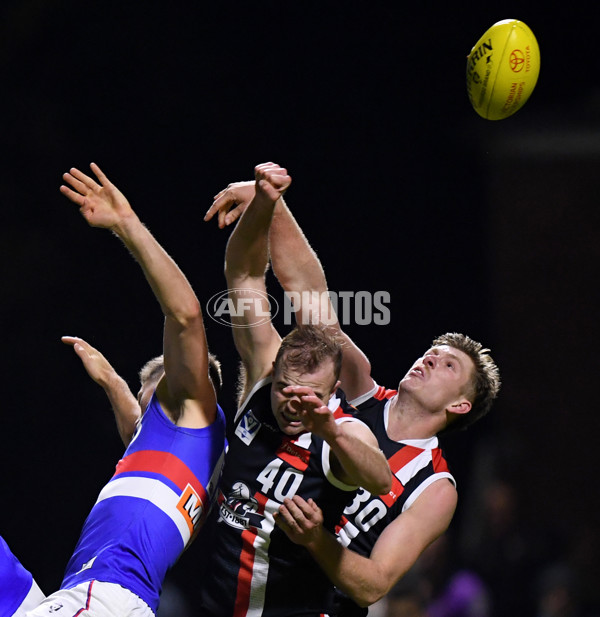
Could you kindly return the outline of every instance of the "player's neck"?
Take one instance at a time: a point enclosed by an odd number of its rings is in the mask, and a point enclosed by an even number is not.
[[[432,437],[443,427],[442,423],[443,419],[425,410],[415,403],[410,398],[397,395],[390,401],[387,431],[389,437],[396,441],[411,439],[426,439]]]

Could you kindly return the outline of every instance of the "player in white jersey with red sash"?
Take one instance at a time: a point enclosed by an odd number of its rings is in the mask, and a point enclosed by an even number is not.
[[[164,576],[204,522],[215,493],[223,458],[225,422],[209,372],[209,359],[200,304],[184,275],[140,221],[125,198],[96,165],[91,164],[98,182],[75,168],[63,176],[68,186],[61,187],[61,192],[79,206],[81,214],[91,226],[109,229],[117,235],[138,261],[164,313],[163,355],[147,364],[140,373],[142,385],[137,400],[101,353],[80,338],[64,337],[64,342],[73,346],[91,377],[104,388],[113,406],[119,431],[127,449],[112,478],[102,490],[84,525],[79,541],[69,562],[61,588],[30,613],[28,617],[72,617],[83,613],[90,617],[151,616],[156,610]]]
[[[389,435],[391,401],[398,391],[375,385],[372,391],[355,401],[359,409],[358,415],[373,431],[383,452],[386,456],[393,475],[392,488],[388,494],[376,496],[363,489],[359,490],[354,500],[345,508],[343,517],[336,530],[339,544],[368,558],[382,531],[413,504],[433,482],[446,479],[456,486],[456,482],[450,472],[436,436],[420,439],[392,440]],[[358,606],[349,596],[338,590],[336,594],[336,607],[333,613],[341,616],[366,615],[367,610]]]
[[[356,402],[359,408],[358,416],[370,426],[377,438],[379,444],[387,458],[393,475],[392,488],[387,495],[372,496],[365,489],[360,489],[354,500],[345,508],[343,517],[336,530],[341,544],[363,555],[369,555],[376,540],[386,526],[413,503],[431,483],[446,478],[456,486],[436,437],[395,441],[388,436],[390,404],[397,391],[375,386],[374,393],[365,400]]]
[[[322,526],[322,514],[315,500],[305,500],[298,496],[286,500],[277,521],[291,539],[305,546],[338,589],[351,598],[350,607],[338,608],[338,616],[350,615],[383,597],[414,563],[423,550],[447,529],[456,508],[457,494],[454,482],[440,458],[436,435],[445,430],[464,428],[487,412],[497,394],[500,383],[497,368],[485,349],[477,342],[461,334],[449,334],[438,338],[402,379],[386,405],[377,404],[364,418],[374,430],[395,471],[392,492],[383,498],[366,489],[350,504],[340,525],[340,541]],[[274,213],[269,235],[271,260],[274,272],[286,292],[296,299],[294,306],[298,323],[324,323],[342,336],[345,342],[340,381],[350,403],[361,409],[373,405],[373,397],[380,390],[371,377],[371,366],[366,356],[341,330],[329,300],[327,284],[321,264],[285,204],[280,199]],[[250,183],[234,183],[220,193],[207,216],[218,214],[220,226],[228,225],[239,217],[253,197]],[[420,451],[417,466],[432,458],[431,479],[424,479],[421,487],[399,507],[397,495],[406,489],[402,480],[406,474],[405,463],[397,469],[395,454],[415,445]],[[442,466],[436,471],[432,457]],[[361,553],[353,550],[363,542]],[[381,519],[380,524],[369,516]]]
[[[360,484],[375,493],[388,491],[391,481],[390,471],[373,435],[364,424],[350,417],[336,417],[339,404],[332,400],[338,384],[337,376],[341,365],[341,348],[337,339],[319,326],[295,329],[282,340],[271,323],[266,291],[265,272],[268,261],[267,236],[274,205],[291,181],[285,169],[271,163],[256,167],[256,195],[229,239],[226,252],[226,273],[230,300],[236,310],[232,311],[234,340],[244,368],[240,410],[234,421],[224,468],[218,523],[214,526],[212,561],[202,580],[201,604],[203,616],[236,617],[317,616],[331,609],[331,585],[303,548],[293,545],[274,524],[274,515],[285,499],[297,494],[322,499],[327,524],[333,528],[350,496]]]

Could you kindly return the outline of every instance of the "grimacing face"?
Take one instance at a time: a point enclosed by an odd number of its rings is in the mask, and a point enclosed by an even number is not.
[[[302,402],[299,396],[293,393],[286,393],[282,391],[288,386],[303,386],[311,388],[315,395],[322,401],[327,404],[337,385],[335,377],[333,360],[328,359],[314,371],[309,373],[286,366],[285,357],[279,363],[278,367],[274,370],[271,391],[271,405],[273,414],[280,429],[285,434],[291,436],[302,433],[305,429],[301,421],[302,409]]]
[[[457,401],[468,400],[466,396],[470,389],[470,383],[475,367],[473,361],[466,353],[447,345],[440,345],[429,349],[422,357],[418,359],[400,382],[398,389],[408,393],[425,408],[433,412],[448,408]]]

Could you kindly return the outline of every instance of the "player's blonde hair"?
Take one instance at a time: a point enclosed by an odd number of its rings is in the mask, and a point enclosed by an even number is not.
[[[151,380],[159,378],[164,371],[164,356],[160,355],[150,360],[140,369],[139,374],[140,381],[142,385]],[[209,352],[208,356],[209,362],[209,376],[217,394],[219,394],[223,384],[222,378],[221,365],[215,355]]]

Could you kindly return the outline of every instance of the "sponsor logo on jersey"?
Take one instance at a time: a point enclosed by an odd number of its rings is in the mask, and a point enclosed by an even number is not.
[[[177,504],[177,510],[182,514],[191,534],[192,535],[202,516],[204,510],[202,501],[200,497],[190,484],[187,484]]]
[[[260,527],[263,520],[264,516],[258,512],[259,508],[259,504],[257,500],[250,495],[249,489],[243,482],[239,482],[233,485],[232,491],[220,505],[220,518],[226,523],[232,527],[240,529],[247,529],[253,527]]]
[[[257,434],[261,426],[261,424],[256,418],[250,409],[242,418],[240,422],[236,428],[235,433],[244,444],[249,445]]]
[[[284,438],[281,443],[276,453],[278,457],[282,459],[292,466],[304,472],[308,466],[310,458],[310,451],[294,443],[288,438]]]

